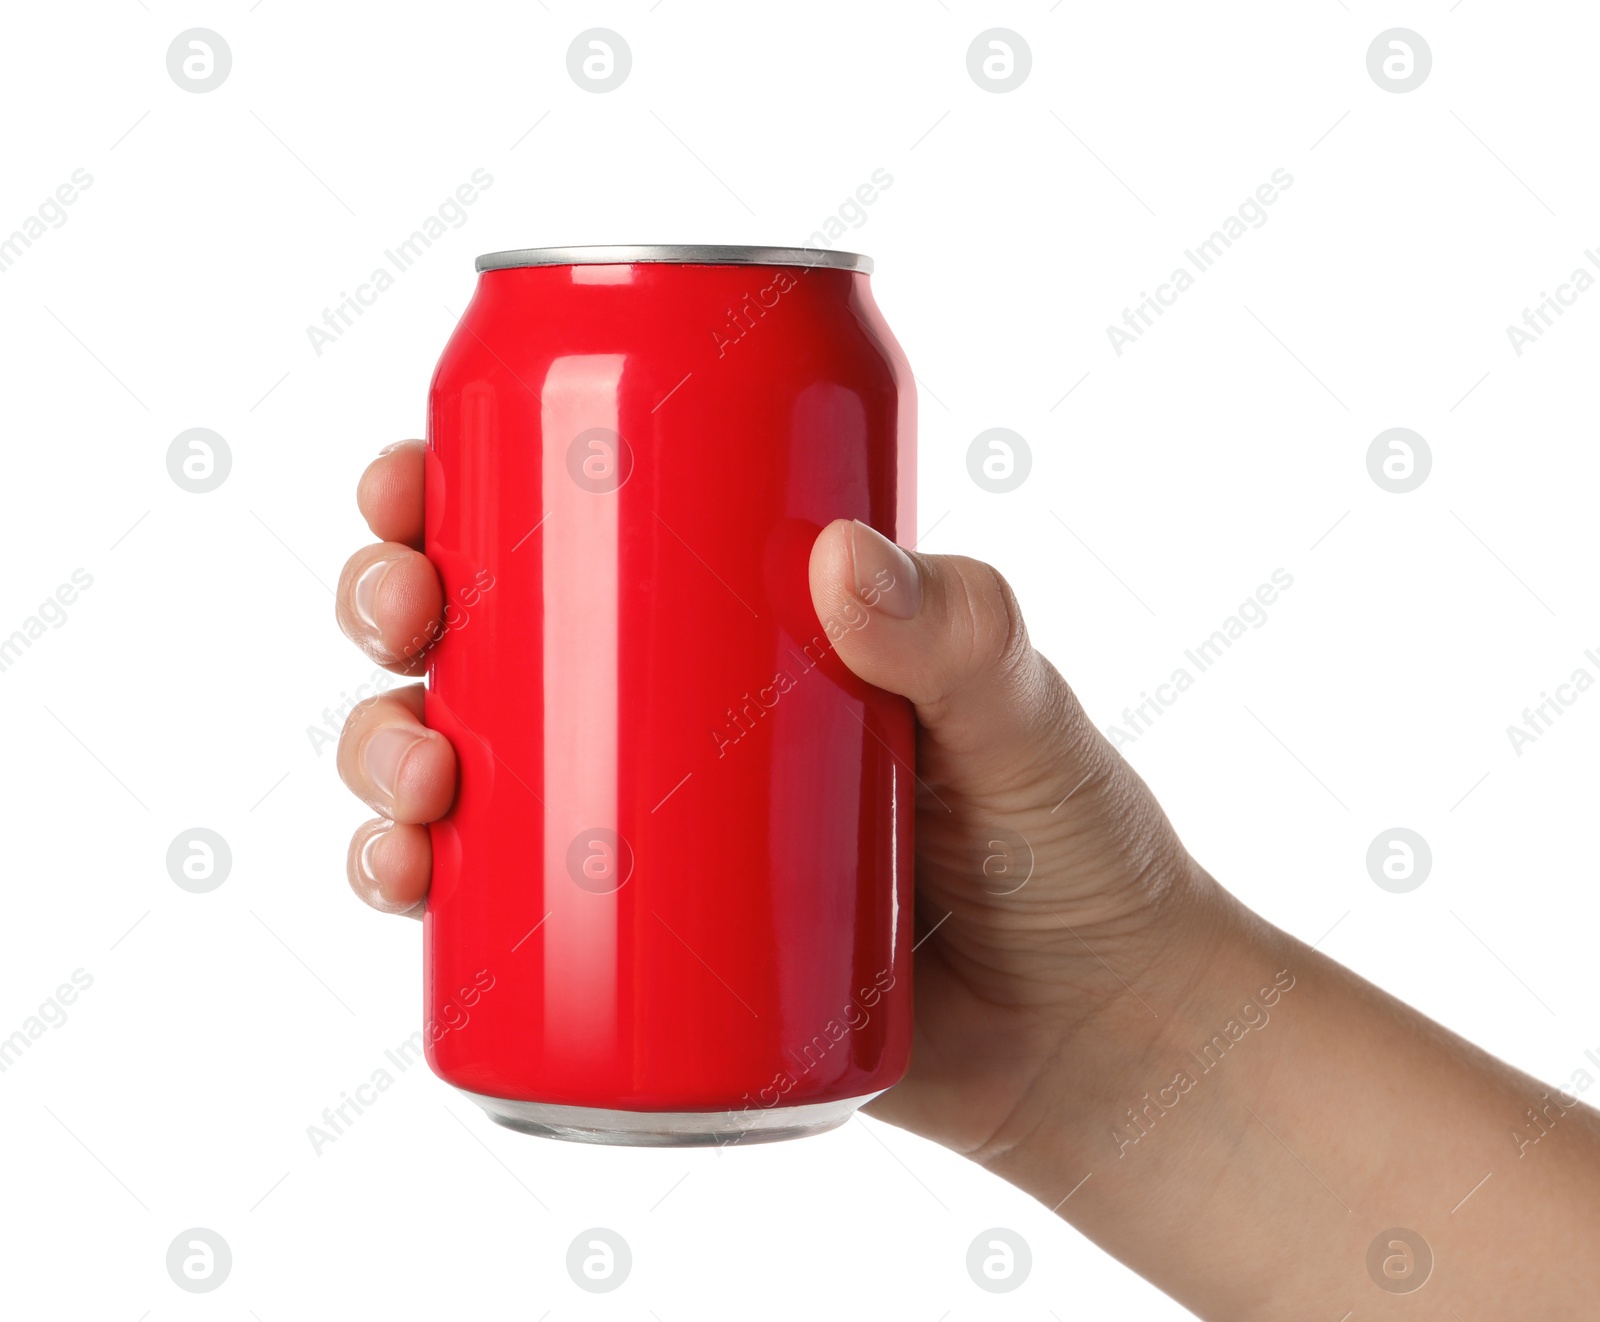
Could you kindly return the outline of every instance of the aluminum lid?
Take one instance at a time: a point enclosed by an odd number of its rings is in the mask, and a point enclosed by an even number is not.
[[[477,272],[521,267],[559,265],[614,265],[644,263],[711,265],[749,265],[828,268],[872,273],[873,261],[865,255],[824,249],[707,245],[613,245],[519,249],[488,253],[475,259]]]

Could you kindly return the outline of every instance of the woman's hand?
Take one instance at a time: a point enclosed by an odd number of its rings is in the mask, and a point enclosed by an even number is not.
[[[1131,1003],[1147,1037],[1160,1021],[1138,998],[1167,999],[1189,971],[1158,962],[1180,921],[1193,922],[1201,884],[1151,793],[1090,723],[1063,679],[1031,646],[1013,594],[996,570],[960,557],[910,556],[866,526],[840,519],[822,531],[811,554],[811,592],[819,619],[870,610],[872,624],[838,639],[838,656],[859,678],[913,700],[918,717],[916,887],[923,939],[915,959],[916,1036],[909,1075],[869,1110],[979,1159],[1015,1141],[1006,1125],[1064,1039],[1114,1000]],[[348,787],[381,815],[357,829],[347,857],[351,885],[369,903],[385,912],[421,915],[432,860],[425,823],[449,810],[457,768],[450,744],[421,725],[421,687],[413,684],[369,700],[352,711],[341,739],[337,764]],[[375,661],[402,675],[418,674],[443,601],[437,575],[422,553],[423,446],[404,442],[379,456],[360,479],[357,504],[380,543],[355,553],[340,576],[337,610],[342,628]],[[884,569],[896,584],[888,593],[857,590],[880,579]]]
[[[972,1157],[1029,1192],[1202,1316],[1231,1319],[1374,1316],[1401,1306],[1415,1319],[1600,1316],[1600,1114],[1497,1061],[1244,909],[1189,858],[1149,790],[1093,726],[1057,671],[1031,648],[1014,596],[993,568],[961,557],[909,555],[861,524],[840,520],[821,531],[810,555],[810,590],[819,619],[869,611],[871,623],[836,640],[839,657],[857,676],[916,704],[917,746],[915,1041],[909,1074],[869,1111]],[[352,887],[375,908],[419,916],[432,869],[427,825],[451,806],[457,763],[448,741],[422,726],[420,685],[364,702],[348,717],[337,759],[347,785],[381,815],[356,830],[347,860]],[[423,446],[411,441],[385,451],[363,475],[357,500],[379,543],[355,554],[340,577],[337,612],[344,631],[377,661],[400,675],[421,674],[443,604],[437,573],[422,554]]]

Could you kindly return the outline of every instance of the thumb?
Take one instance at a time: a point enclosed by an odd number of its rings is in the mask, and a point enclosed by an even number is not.
[[[1099,736],[1058,673],[1032,649],[1016,598],[1002,576],[991,566],[965,557],[919,555],[907,552],[861,522],[839,519],[824,529],[813,545],[809,568],[813,605],[823,621],[869,610],[869,627],[845,631],[835,645],[841,661],[862,680],[912,700],[921,726],[953,755],[985,759],[1002,754],[1010,764],[1045,742],[1037,751],[1082,762]]]
[[[1149,898],[1151,882],[1184,853],[1159,806],[1141,779],[1097,730],[1059,672],[1030,644],[1016,599],[1003,577],[990,565],[964,557],[909,554],[861,522],[839,519],[825,528],[814,543],[808,568],[813,604],[823,621],[868,613],[867,626],[843,631],[835,644],[840,659],[858,678],[913,701],[919,724],[917,775],[934,802],[919,827],[931,848],[953,859],[971,854],[963,836],[991,825],[1010,825],[1030,842],[1042,870],[1081,898]]]

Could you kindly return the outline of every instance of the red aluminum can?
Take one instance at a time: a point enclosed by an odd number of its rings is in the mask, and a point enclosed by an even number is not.
[[[511,1129],[595,1142],[678,1146],[787,1137],[830,1129],[904,1074],[911,1040],[913,717],[906,701],[858,681],[833,650],[849,629],[871,627],[867,607],[820,621],[809,599],[808,558],[816,534],[833,518],[856,518],[903,544],[914,536],[915,395],[909,366],[871,298],[868,258],[825,250],[700,247],[529,249],[480,257],[477,290],[435,370],[429,401],[425,545],[443,580],[447,628],[431,653],[425,720],[455,743],[461,775],[453,810],[431,828],[434,872],[424,920],[427,1057],[434,1070]]]

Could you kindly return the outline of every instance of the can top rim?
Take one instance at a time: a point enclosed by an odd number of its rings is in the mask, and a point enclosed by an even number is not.
[[[749,265],[827,268],[870,273],[875,269],[871,258],[861,254],[824,249],[723,245],[608,245],[514,249],[480,255],[475,262],[477,272],[533,266],[572,265],[615,265],[645,263],[700,265]]]

